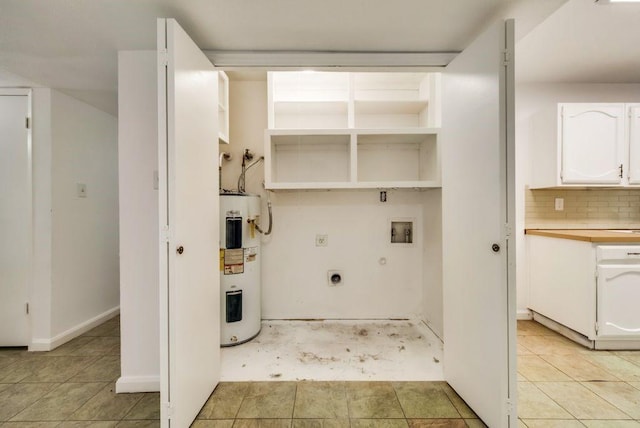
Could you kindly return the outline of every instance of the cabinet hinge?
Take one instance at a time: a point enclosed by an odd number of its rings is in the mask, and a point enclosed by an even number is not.
[[[25,127],[26,129],[30,129],[30,121],[29,117],[26,117],[25,120]]]
[[[28,315],[30,311],[29,305],[28,301],[25,305],[25,310],[27,315]]]
[[[167,419],[172,419],[172,418],[174,414],[174,409],[170,402],[166,402],[162,404],[163,408],[164,408]]]
[[[595,322],[594,327],[596,335],[597,335],[599,331],[599,327],[598,322]]]
[[[514,404],[513,402],[510,398],[505,400],[505,410],[507,415],[509,416],[513,414],[514,414]]]
[[[159,64],[164,66],[168,66],[169,59],[168,52],[166,49],[163,49],[158,51],[158,58]]]

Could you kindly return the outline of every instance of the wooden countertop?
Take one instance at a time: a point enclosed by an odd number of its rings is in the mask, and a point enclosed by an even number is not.
[[[525,233],[529,235],[534,235],[557,238],[599,243],[609,242],[610,243],[640,243],[640,233],[636,233],[623,231],[591,229],[592,230],[582,229],[578,230],[568,229],[526,229]]]

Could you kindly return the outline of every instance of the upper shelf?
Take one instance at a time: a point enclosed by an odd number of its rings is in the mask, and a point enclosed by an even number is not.
[[[379,129],[440,127],[439,100],[439,73],[358,73],[336,72],[270,72],[268,76],[269,80],[269,129],[342,128],[358,128]]]

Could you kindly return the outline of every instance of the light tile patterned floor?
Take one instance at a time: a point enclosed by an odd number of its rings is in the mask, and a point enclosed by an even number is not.
[[[193,427],[355,427],[444,427],[485,426],[445,382],[382,382],[302,381],[298,382],[247,382],[221,383],[200,412]],[[114,394],[114,383],[119,375],[119,319],[115,318],[51,352],[45,353],[29,353],[23,350],[0,349],[0,427],[159,427],[159,394]],[[518,325],[519,426],[524,427],[640,427],[640,352],[589,351],[534,322],[520,321]]]
[[[640,427],[640,351],[591,351],[532,321],[518,321],[518,411],[522,426],[531,428],[544,427]]]

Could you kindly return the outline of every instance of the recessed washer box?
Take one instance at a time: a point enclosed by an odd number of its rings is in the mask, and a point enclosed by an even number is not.
[[[399,219],[397,220],[391,220],[390,225],[390,242],[393,244],[413,244],[414,240],[414,221],[409,219]]]

